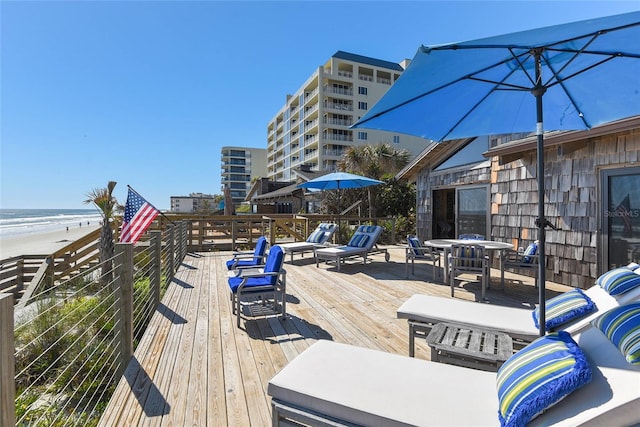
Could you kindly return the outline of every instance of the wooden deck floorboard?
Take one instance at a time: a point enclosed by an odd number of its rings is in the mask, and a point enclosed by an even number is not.
[[[396,309],[415,292],[450,298],[450,287],[438,281],[431,282],[432,272],[428,263],[415,263],[415,274],[405,278],[404,249],[390,246],[391,262],[385,263],[383,254],[373,255],[367,266],[352,259],[338,272],[335,266],[322,263],[317,269],[312,257],[296,257],[293,265],[287,258],[287,319],[270,316],[244,317],[239,330],[231,309],[224,262],[230,258],[230,253],[220,252],[189,254],[176,274],[139,345],[100,422],[100,426],[179,426],[186,425],[209,426],[267,426],[271,424],[270,400],[265,391],[271,377],[318,339],[327,339],[404,355],[408,355],[408,329],[406,321],[396,318]],[[493,286],[487,293],[489,303],[532,308],[538,299],[533,279],[508,273],[505,289],[500,290],[498,270],[492,270]],[[480,282],[472,280],[455,289],[455,298],[474,300],[480,295]],[[416,358],[429,359],[429,349],[425,342],[416,342]],[[548,283],[547,298],[569,289],[565,286]]]

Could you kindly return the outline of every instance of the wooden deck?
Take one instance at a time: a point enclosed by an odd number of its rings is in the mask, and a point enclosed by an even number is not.
[[[265,393],[270,378],[315,341],[325,339],[404,355],[408,355],[408,329],[406,321],[396,318],[396,310],[411,294],[420,293],[449,297],[450,288],[441,283],[427,281],[431,276],[431,268],[424,262],[416,263],[415,275],[405,278],[404,248],[390,246],[391,262],[385,263],[383,254],[373,255],[373,262],[365,266],[355,260],[347,263],[339,274],[333,265],[321,264],[317,269],[312,256],[296,257],[293,265],[286,259],[287,283],[287,320],[276,317],[253,317],[242,321],[242,329],[237,328],[231,310],[224,262],[231,257],[229,252],[188,254],[169,288],[100,422],[101,426],[167,425],[178,426],[271,426],[270,397]],[[532,278],[508,274],[504,292],[499,287],[499,271],[492,269],[493,289],[486,291],[490,304],[530,307],[538,300]],[[456,288],[456,298],[477,299],[480,293],[480,283],[473,281]],[[416,358],[429,359],[429,346],[416,342]],[[565,286],[547,283],[547,298],[569,289]]]

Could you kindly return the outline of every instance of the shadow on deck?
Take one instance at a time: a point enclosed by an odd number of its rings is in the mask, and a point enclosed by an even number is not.
[[[265,426],[271,424],[270,398],[266,394],[267,382],[285,365],[317,340],[325,339],[404,355],[408,354],[408,329],[406,321],[396,318],[396,310],[411,294],[420,293],[450,298],[450,287],[443,283],[429,281],[433,274],[427,263],[415,263],[415,274],[405,278],[404,249],[391,246],[391,262],[386,263],[382,254],[374,255],[366,266],[356,260],[348,261],[339,273],[333,265],[322,264],[317,268],[309,255],[284,264],[287,274],[287,318],[259,316],[244,318],[241,329],[237,328],[231,310],[224,263],[231,254],[217,252],[188,254],[168,289],[100,421],[100,426],[131,425],[196,425],[200,426],[245,425]],[[499,271],[492,270],[493,287],[487,291],[487,303],[530,308],[537,302],[538,294],[532,278],[506,273],[505,290],[500,290]],[[480,296],[480,282],[471,280],[456,290],[456,298],[474,300]],[[570,288],[565,286],[547,283],[547,299]],[[416,358],[429,359],[429,347],[421,341],[416,346]]]

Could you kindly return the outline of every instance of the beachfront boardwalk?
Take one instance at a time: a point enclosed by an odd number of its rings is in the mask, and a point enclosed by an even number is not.
[[[361,262],[348,261],[339,273],[333,265],[321,264],[317,269],[311,255],[297,256],[292,264],[286,258],[287,284],[287,321],[277,317],[256,317],[241,321],[242,329],[236,328],[236,319],[231,310],[224,262],[230,258],[230,253],[218,252],[188,254],[167,291],[135,353],[131,362],[100,422],[101,426],[167,425],[178,426],[271,426],[270,397],[265,393],[269,379],[316,340],[325,339],[404,355],[408,355],[408,329],[406,321],[396,318],[396,309],[411,295],[418,293],[450,297],[449,285],[428,282],[432,272],[426,262],[416,263],[415,274],[405,278],[404,249],[400,246],[390,246],[391,262],[385,263],[383,254],[372,255],[372,263],[363,266]],[[486,292],[489,303],[532,308],[537,299],[537,291],[531,278],[509,274],[504,292],[499,287],[499,271],[494,269],[492,273],[493,288]],[[475,299],[480,295],[480,283],[476,281],[456,288],[456,298]],[[416,358],[429,359],[429,349],[425,342],[416,342]],[[547,298],[569,289],[565,286],[548,283]]]

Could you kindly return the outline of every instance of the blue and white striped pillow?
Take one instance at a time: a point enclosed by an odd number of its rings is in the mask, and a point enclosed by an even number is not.
[[[538,254],[537,253],[538,249],[538,245],[537,241],[532,243],[526,248],[526,249],[523,255],[523,262],[526,263],[532,263],[535,258],[531,256]]]
[[[351,239],[347,245],[347,246],[354,247],[365,247],[369,238],[369,236],[365,234],[357,233],[356,233]]]
[[[581,289],[575,289],[559,295],[550,299],[545,302],[545,323],[546,329],[550,330],[562,324],[583,316],[597,309],[595,304]],[[539,329],[539,319],[540,311],[538,306],[532,313],[535,327]]]
[[[640,286],[640,275],[626,267],[620,267],[611,270],[603,274],[595,281],[599,285],[612,296],[618,295],[633,289],[638,286]]]
[[[594,326],[602,331],[613,344],[617,346],[629,364],[640,365],[640,302],[635,302],[614,308],[600,316],[592,322]]]
[[[372,233],[376,230],[377,226],[371,225],[363,225],[359,227],[357,231],[361,233]]]
[[[550,407],[575,390],[591,380],[591,369],[584,354],[566,331],[558,331],[539,338],[512,356],[502,365],[497,374],[497,387],[499,403],[498,417],[502,426],[523,426],[545,409]]]
[[[324,231],[320,230],[316,230],[307,238],[307,242],[312,243],[317,243],[321,242],[324,236]]]
[[[409,236],[408,241],[411,247],[414,248],[413,251],[416,256],[422,256],[425,254],[424,249],[417,249],[420,248],[420,242],[418,238],[416,237],[410,237]]]

